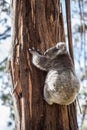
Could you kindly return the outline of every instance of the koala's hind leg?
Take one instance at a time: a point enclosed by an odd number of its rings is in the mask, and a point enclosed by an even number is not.
[[[54,104],[53,103],[52,98],[46,84],[45,83],[44,90],[44,98],[46,102],[50,105]]]

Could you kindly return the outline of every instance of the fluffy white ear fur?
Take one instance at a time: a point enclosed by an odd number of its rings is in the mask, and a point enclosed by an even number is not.
[[[66,48],[66,43],[64,42],[60,42],[56,44],[57,49],[58,48],[62,46],[65,46]]]

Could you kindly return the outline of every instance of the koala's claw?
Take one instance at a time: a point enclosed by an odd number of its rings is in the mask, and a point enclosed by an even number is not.
[[[33,47],[31,48],[29,48],[29,52],[32,54],[36,53],[35,52],[41,55],[43,54],[38,50],[34,50],[36,49]]]
[[[29,48],[29,52],[30,51],[33,49]]]
[[[34,46],[33,48],[32,46],[32,50],[35,50]]]
[[[30,54],[32,51],[32,49],[30,47],[29,50]]]
[[[34,46],[33,48],[29,48],[29,51],[32,55],[34,51],[35,51]]]

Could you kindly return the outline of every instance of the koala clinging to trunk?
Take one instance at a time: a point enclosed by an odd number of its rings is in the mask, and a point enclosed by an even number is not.
[[[75,100],[80,88],[80,84],[78,78],[77,78],[75,73],[74,66],[70,57],[68,53],[66,48],[66,44],[63,42],[58,42],[54,47],[50,48],[49,49],[45,51],[43,55],[39,53],[39,52],[34,49],[29,49],[29,50],[32,55],[32,61],[35,66],[40,69],[43,70],[47,71],[47,74],[44,86],[44,97],[47,103],[51,105],[51,104],[56,103],[62,105],[68,105],[72,103]]]

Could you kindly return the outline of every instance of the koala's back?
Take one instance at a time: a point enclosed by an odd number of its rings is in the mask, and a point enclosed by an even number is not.
[[[48,73],[46,78],[44,90],[44,95],[46,99],[50,104],[52,103],[56,103],[64,105],[67,105],[71,103],[75,99],[77,94],[79,90],[79,82],[75,74],[72,62],[70,61],[69,57],[65,56],[60,56],[58,57],[52,61],[53,65],[52,64],[51,68]]]
[[[47,75],[44,88],[44,94],[45,98],[49,98],[47,99],[51,101],[49,102],[56,103],[64,105],[67,105],[74,101],[79,90],[79,82],[77,78],[73,73],[74,72],[68,71],[63,71],[62,73],[62,70],[58,71],[54,70],[50,70],[48,74]]]
[[[59,55],[54,59],[51,60],[49,66],[50,64],[49,70],[52,69],[60,70],[63,69],[69,69],[67,68],[72,69],[74,69],[74,66],[70,57],[68,54],[69,53],[65,53],[67,54]]]

